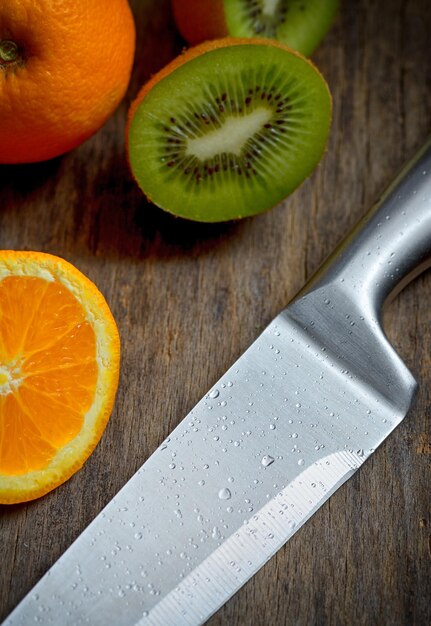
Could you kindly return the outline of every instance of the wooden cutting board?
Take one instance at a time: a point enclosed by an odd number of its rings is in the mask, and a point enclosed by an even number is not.
[[[240,223],[201,225],[175,219],[146,202],[129,175],[124,152],[125,111],[141,84],[179,51],[183,43],[176,35],[167,0],[134,0],[138,37],[135,70],[125,103],[99,133],[74,152],[43,164],[0,167],[0,244],[1,248],[39,250],[63,256],[89,276],[105,294],[119,325],[122,342],[122,370],[115,410],[99,446],[81,471],[50,495],[28,504],[0,507],[0,618],[4,618],[218,378],[297,291],[347,231],[378,197],[402,164],[418,148],[431,128],[431,14],[428,0],[346,0],[334,27],[313,58],[330,84],[334,99],[334,122],[328,152],[314,175],[292,196],[269,213]],[[420,625],[431,624],[431,512],[430,508],[431,460],[431,276],[428,271],[407,288],[386,312],[386,329],[394,345],[421,383],[415,406],[401,426],[361,469],[209,623],[215,625]]]

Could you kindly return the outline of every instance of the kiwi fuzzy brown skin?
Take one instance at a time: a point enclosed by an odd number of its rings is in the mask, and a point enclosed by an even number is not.
[[[143,101],[158,83],[183,66],[201,56],[221,48],[230,48],[238,46],[251,46],[256,45],[262,47],[266,46],[280,49],[299,59],[312,68],[314,73],[318,75],[326,88],[326,96],[329,102],[329,123],[332,112],[332,99],[326,83],[316,66],[308,59],[304,58],[301,54],[276,40],[266,40],[262,38],[255,39],[249,38],[227,38],[208,41],[184,51],[150,79],[141,89],[130,106],[126,128],[126,143],[129,166],[136,181],[149,201],[153,203],[176,216],[195,221],[212,222],[228,221],[234,219],[238,219],[266,211],[279,203],[282,197],[264,207],[257,210],[251,207],[245,212],[225,216],[220,209],[216,215],[209,213],[205,215],[191,215],[186,212],[176,210],[158,201],[148,189],[140,183],[139,177],[133,167],[131,156],[131,126],[137,111]],[[319,156],[303,179],[311,173],[326,148],[323,146]],[[287,196],[294,188],[293,186],[283,197]],[[168,167],[174,163],[167,163]],[[302,180],[294,186],[299,185]]]

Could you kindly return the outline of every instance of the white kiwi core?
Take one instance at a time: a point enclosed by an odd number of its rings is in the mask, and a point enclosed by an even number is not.
[[[263,0],[262,5],[262,13],[267,16],[269,17],[273,17],[278,6],[279,2],[279,0]]]
[[[225,118],[221,126],[210,131],[201,137],[187,138],[186,155],[191,155],[203,161],[214,157],[218,154],[229,153],[239,156],[248,140],[257,133],[270,121],[273,116],[273,112],[268,108],[264,107],[258,107],[246,115],[238,116],[231,115]]]

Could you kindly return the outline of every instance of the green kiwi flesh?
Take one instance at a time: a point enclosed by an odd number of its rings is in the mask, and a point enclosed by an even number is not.
[[[307,56],[311,55],[330,27],[339,6],[339,0],[223,0],[224,4],[225,18],[229,35],[236,37],[262,37],[273,38],[278,40]]]
[[[326,83],[314,66],[305,59],[285,49],[263,43],[241,44],[211,50],[188,61],[157,82],[138,105],[130,122],[128,141],[129,161],[136,180],[148,198],[158,206],[178,216],[202,222],[220,222],[261,213],[277,204],[291,192],[313,171],[324,151],[330,126],[331,110],[331,97]]]

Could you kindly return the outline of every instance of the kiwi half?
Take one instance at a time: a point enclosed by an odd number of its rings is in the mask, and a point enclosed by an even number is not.
[[[206,43],[188,50],[151,79],[138,95],[130,110],[127,134],[129,163],[139,186],[153,203],[178,216],[204,222],[224,221],[260,213],[274,206],[292,191],[310,174],[321,158],[329,132],[331,113],[331,97],[325,81],[312,63],[281,44],[270,40],[226,39]]]
[[[340,4],[340,0],[172,0],[174,14],[179,31],[189,43],[196,44],[209,39],[228,36],[237,37],[261,37],[277,39],[307,56],[311,55],[330,27]]]

